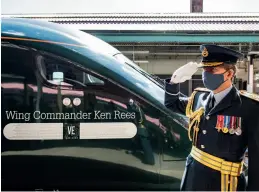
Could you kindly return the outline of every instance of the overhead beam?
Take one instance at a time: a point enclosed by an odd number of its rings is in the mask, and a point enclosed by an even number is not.
[[[250,56],[250,55],[259,56],[259,51],[251,51],[247,54]]]
[[[149,54],[149,51],[120,51],[124,54]]]
[[[130,47],[134,46],[143,47],[198,47],[200,46],[199,42],[198,44],[183,44],[166,42],[164,43],[135,43],[126,43],[123,42],[119,43],[111,43],[111,45],[118,47]],[[216,44],[220,46],[235,47],[246,47],[248,46],[247,43],[243,44],[224,44],[220,43],[222,44]]]
[[[248,34],[250,35],[234,35],[222,34],[214,35],[216,34],[205,35],[207,34],[199,35],[194,34],[190,35],[186,34],[187,35],[166,35],[162,34],[158,35],[148,35],[126,34],[128,35],[120,34],[108,34],[110,35],[104,34],[105,35],[100,34],[96,34],[97,37],[109,43],[244,43],[259,42],[259,34],[254,35]]]

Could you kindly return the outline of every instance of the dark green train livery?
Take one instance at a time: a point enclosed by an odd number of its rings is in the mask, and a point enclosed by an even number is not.
[[[163,81],[144,71],[115,48],[91,35],[80,31],[74,31],[53,23],[27,19],[2,18],[1,68],[2,130],[2,190],[169,190],[179,190],[181,179],[185,165],[185,161],[191,147],[187,133],[188,121],[185,117],[168,110],[164,105],[164,86]]]

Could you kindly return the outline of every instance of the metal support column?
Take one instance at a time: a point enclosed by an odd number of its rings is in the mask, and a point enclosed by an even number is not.
[[[249,57],[248,55],[248,78],[247,91],[251,93],[253,93],[254,83],[254,73],[253,69],[254,69],[253,63],[254,55],[250,55]]]

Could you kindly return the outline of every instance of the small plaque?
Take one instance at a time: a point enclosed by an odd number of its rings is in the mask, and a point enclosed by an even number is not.
[[[75,140],[80,139],[80,128],[79,123],[65,123],[63,127],[64,130],[63,131],[64,135],[63,133],[63,138],[66,140]]]

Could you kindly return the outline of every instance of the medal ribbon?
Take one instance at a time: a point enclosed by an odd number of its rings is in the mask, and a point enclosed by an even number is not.
[[[223,123],[224,119],[224,116],[220,115],[218,115],[217,120],[217,122],[218,120],[217,125],[216,127],[219,133],[220,129],[222,129],[224,125],[223,126],[224,122]]]
[[[231,128],[234,129],[235,119],[235,117],[233,115],[231,118]]]
[[[236,130],[239,126],[240,118],[238,116],[236,119],[236,128],[235,126]]]
[[[228,131],[229,117],[230,116],[225,116],[224,121],[223,133],[227,133]]]
[[[229,126],[227,125],[228,123],[228,116],[225,116],[224,123],[224,128]]]

